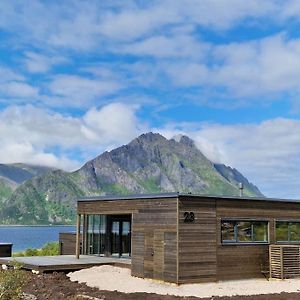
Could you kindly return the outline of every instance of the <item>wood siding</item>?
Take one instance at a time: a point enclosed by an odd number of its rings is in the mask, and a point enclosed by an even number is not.
[[[83,214],[132,214],[132,250],[131,248],[132,268],[131,272],[133,276],[163,280],[177,283],[177,198],[163,198],[161,199],[143,199],[92,201],[86,201],[78,202],[78,213]]]
[[[222,245],[221,240],[221,219],[231,218],[238,219],[265,220],[269,222],[269,242],[272,244],[276,243],[275,238],[275,220],[300,220],[300,204],[295,203],[263,201],[247,200],[243,199],[239,200],[226,200],[218,199],[216,203],[217,219],[217,280],[223,280],[262,277],[262,271],[268,270],[269,256],[268,244],[264,245],[255,244],[245,245],[238,244],[236,245]]]
[[[60,255],[75,255],[76,251],[76,233],[59,233],[59,239],[60,251]]]
[[[217,276],[216,240],[216,202],[210,199],[184,198],[179,198],[179,229],[178,236],[179,262],[179,283],[185,283],[202,282],[215,281]],[[184,212],[194,212],[195,221],[191,223],[185,223],[184,218]]]
[[[268,248],[270,243],[275,244],[275,220],[300,220],[300,203],[283,202],[242,199],[231,199],[181,195],[177,198],[152,198],[147,199],[83,201],[78,202],[78,214],[132,214],[132,276],[152,278],[177,283],[190,283],[259,277],[268,269],[269,253]],[[221,219],[269,221],[269,243],[261,244],[222,244],[221,237]],[[195,220],[191,223],[185,223],[184,218],[184,212],[194,212]]]

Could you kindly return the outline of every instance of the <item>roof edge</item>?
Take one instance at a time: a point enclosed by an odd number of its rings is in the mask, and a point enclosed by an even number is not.
[[[228,196],[214,195],[196,194],[186,193],[174,192],[169,193],[165,193],[143,194],[121,195],[113,195],[86,197],[79,198],[77,201],[79,202],[88,201],[98,201],[121,200],[145,199],[171,198],[189,197],[196,198],[208,198],[212,199],[235,200],[257,201],[276,202],[280,202],[299,203],[300,205],[300,200],[292,199],[273,198],[261,197],[250,197]]]

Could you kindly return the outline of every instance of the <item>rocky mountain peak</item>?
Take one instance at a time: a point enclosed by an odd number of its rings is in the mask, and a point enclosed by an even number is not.
[[[60,171],[51,171],[41,175],[33,177],[22,184],[8,196],[3,197],[6,207],[0,211],[0,217],[7,223],[43,223],[58,221],[67,223],[74,221],[76,202],[77,197],[110,194],[118,195],[127,194],[169,192],[179,191],[186,193],[239,196],[239,182],[244,182],[244,196],[262,196],[259,190],[236,170],[226,166],[213,164],[195,145],[194,141],[188,137],[183,135],[168,139],[157,133],[149,132],[139,136],[126,145],[104,153],[91,160],[76,172],[68,173]]]
[[[162,141],[166,141],[167,139],[165,137],[158,133],[149,132],[144,134],[143,134],[138,137],[132,141],[132,142],[136,141],[148,143],[158,142]]]
[[[179,143],[180,143],[189,147],[195,147],[195,144],[193,140],[187,136],[183,135],[182,135],[179,141]]]

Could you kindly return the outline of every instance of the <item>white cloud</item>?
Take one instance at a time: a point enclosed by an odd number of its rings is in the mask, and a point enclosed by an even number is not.
[[[132,138],[136,136],[143,131],[144,127],[137,118],[135,114],[137,107],[130,107],[120,103],[114,103],[107,105],[100,109],[91,108],[83,117],[84,124],[82,127],[82,131],[91,141],[98,142],[101,138],[102,143],[106,144],[113,139],[119,143],[125,143]]]
[[[175,27],[186,25],[206,27],[217,30],[226,30],[245,19],[254,17],[264,22],[266,18],[271,18],[277,13],[282,11],[284,6],[279,4],[275,1],[265,0],[250,0],[246,1],[234,0],[206,0],[202,1],[186,0],[148,1],[149,2],[119,1],[109,4],[104,2],[94,1],[85,2],[71,1],[64,3],[58,1],[44,2],[36,0],[30,1],[30,5],[21,2],[4,0],[1,4],[0,19],[0,28],[14,32],[18,32],[18,42],[33,42],[40,46],[41,44],[62,48],[69,48],[83,51],[93,49],[97,46],[117,41],[132,41],[159,32],[162,28]],[[291,15],[286,12],[287,18]]]
[[[44,73],[48,71],[54,66],[62,63],[66,63],[67,59],[63,57],[59,56],[55,56],[50,54],[46,55],[40,54],[33,52],[29,51],[25,53],[25,65],[28,71],[32,73]]]
[[[299,166],[300,158],[300,121],[298,120],[279,118],[262,122],[258,124],[229,125],[215,124],[194,124],[190,126],[183,124],[170,125],[158,130],[170,138],[177,133],[186,134],[195,140],[196,144],[199,148],[207,157],[216,162],[226,164],[236,168],[244,174],[251,181],[258,186],[265,195],[271,197],[294,198],[299,199],[300,190],[299,186],[300,170]]]
[[[0,113],[0,129],[1,143],[0,154],[2,163],[23,162],[48,165],[70,170],[76,169],[84,162],[95,157],[105,151],[127,143],[140,134],[150,130],[148,124],[143,124],[137,116],[138,107],[119,103],[112,103],[100,108],[92,108],[80,117],[72,117],[28,106],[8,108]],[[223,163],[236,168],[255,184],[268,196],[288,198],[298,198],[300,191],[298,180],[300,173],[299,165],[300,159],[300,121],[280,118],[262,122],[258,124],[225,125],[219,124],[179,123],[167,124],[151,130],[170,138],[178,134],[186,134],[195,140],[196,144],[205,155],[214,162]],[[75,157],[71,154],[76,152]]]
[[[188,58],[190,59],[194,57],[197,59],[203,58],[205,53],[209,50],[209,45],[199,41],[198,42],[196,38],[189,34],[177,34],[173,36],[167,36],[159,35],[148,38],[138,42],[130,43],[121,47],[120,46],[116,47],[114,51],[119,52],[127,53],[135,55],[143,56],[143,55],[156,57],[159,58]]]
[[[27,82],[26,83],[26,78],[22,75],[10,69],[11,68],[4,67],[0,65],[0,94],[3,99],[8,98],[6,102],[10,102],[10,98],[20,98],[24,100],[26,99],[31,101],[36,98],[39,94],[39,88],[33,86]]]
[[[111,79],[106,79],[98,78],[92,79],[80,76],[74,75],[56,75],[53,80],[49,85],[49,89],[51,93],[51,97],[61,97],[64,106],[86,107],[96,102],[97,99],[100,103],[101,97],[112,94],[116,93],[122,87],[121,83]]]
[[[32,163],[46,165],[66,169],[73,169],[78,167],[83,161],[74,160],[68,157],[68,152],[77,151],[79,156],[83,157],[84,160],[90,159],[108,149],[120,145],[137,136],[137,135],[145,129],[140,120],[136,117],[135,113],[138,107],[117,103],[112,103],[99,109],[93,108],[88,111],[81,117],[71,117],[29,106],[14,106],[6,109],[0,113],[0,125],[1,147],[0,151],[1,163],[22,162]],[[59,148],[57,153],[52,149]]]

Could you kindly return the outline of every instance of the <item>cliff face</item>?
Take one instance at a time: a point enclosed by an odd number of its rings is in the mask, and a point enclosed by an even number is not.
[[[190,138],[183,136],[177,141],[173,139],[169,140],[158,134],[148,133],[140,136],[128,144],[103,154],[88,162],[80,169],[72,173],[68,173],[57,170],[31,178],[16,189],[12,196],[5,201],[2,217],[8,223],[68,223],[73,221],[77,197],[104,194],[118,194],[168,192],[176,191],[206,194],[235,196],[239,195],[238,182],[244,182],[244,192],[245,196],[263,196],[256,186],[252,184],[238,171],[227,166],[214,164],[205,157]]]

